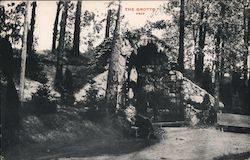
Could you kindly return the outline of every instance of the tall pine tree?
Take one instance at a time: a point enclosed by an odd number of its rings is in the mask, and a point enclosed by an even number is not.
[[[79,55],[79,50],[80,38],[80,34],[81,28],[80,30],[81,19],[81,15],[82,1],[80,0],[78,0],[77,5],[75,16],[75,25],[74,32],[73,47],[72,49],[73,55]]]
[[[56,44],[57,38],[58,30],[59,16],[62,4],[62,1],[60,0],[57,4],[57,9],[55,19],[53,31],[52,47],[52,52],[54,53],[56,48]]]
[[[66,24],[67,20],[68,4],[69,2],[66,0],[63,3],[64,9],[62,15],[60,26],[59,44],[58,47],[57,55],[56,72],[55,82],[55,86],[60,92],[60,90],[62,87],[63,71],[62,72],[63,66],[62,61],[65,44],[65,38]]]
[[[120,23],[121,1],[119,1],[119,5],[118,9],[116,22],[113,39],[112,45],[111,58],[109,65],[108,76],[107,86],[106,95],[106,107],[107,114],[112,116],[114,115],[116,111],[117,101],[118,88],[119,82],[118,83],[119,68],[119,64],[120,48],[121,37],[120,36]]]
[[[180,9],[180,17],[179,22],[180,24],[179,29],[179,50],[178,61],[177,59],[179,68],[180,71],[184,71],[184,44],[185,28],[185,14],[184,10],[185,2],[184,0],[181,0]]]
[[[34,46],[33,42],[34,40],[34,34],[35,24],[36,8],[37,6],[36,1],[33,1],[32,4],[32,11],[31,15],[30,28],[28,31],[27,42],[27,52],[29,56],[33,51],[35,49],[33,48]]]

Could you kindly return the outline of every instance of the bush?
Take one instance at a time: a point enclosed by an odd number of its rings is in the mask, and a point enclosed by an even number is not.
[[[202,88],[206,90],[206,91],[212,95],[213,95],[214,90],[213,92],[213,86],[211,73],[209,69],[207,68],[206,68],[203,74],[202,83]]]
[[[48,85],[46,84],[42,84],[44,85],[41,85],[36,93],[32,95],[32,102],[33,108],[35,113],[46,114],[52,114],[56,112],[56,103],[53,101],[52,100],[51,90],[50,90]]]
[[[200,124],[203,125],[211,125],[215,123],[216,121],[216,116],[217,116],[215,108],[213,107],[212,106],[210,99],[208,94],[207,94],[205,95],[204,96],[203,101],[201,105],[202,106],[202,110],[201,111],[199,115],[198,113],[198,117],[200,120]]]
[[[33,80],[37,81],[43,84],[48,82],[46,81],[48,81],[46,73],[43,70],[43,66],[40,62],[40,60],[41,58],[37,55],[33,53],[34,54],[29,55],[27,59],[27,77],[28,77]]]
[[[105,112],[104,111],[104,101],[103,99],[99,99],[97,96],[98,90],[94,89],[90,89],[87,93],[87,100],[85,104],[85,105],[88,109],[88,112],[87,110],[85,117],[86,115],[86,118],[92,121],[100,121],[98,122],[102,121]]]
[[[232,81],[233,93],[237,92],[235,91],[240,91],[242,81],[241,83],[240,74],[241,73],[235,72],[232,74]]]
[[[57,67],[56,72],[54,83],[54,86],[55,90],[59,92],[60,93],[62,93],[63,89],[63,76],[62,69],[58,68]]]
[[[1,97],[3,101],[0,102],[1,106],[1,119],[2,129],[3,127],[2,133],[1,133],[3,137],[2,140],[3,149],[9,148],[18,143],[18,134],[20,122],[20,117],[19,112],[20,104],[16,88],[15,87],[13,80],[9,80],[7,84],[8,85],[1,84]]]
[[[63,81],[62,94],[61,98],[64,103],[69,104],[73,104],[75,100],[75,98],[73,92],[73,79],[71,71],[67,68],[65,72]]]
[[[19,125],[20,117],[19,112],[20,104],[18,95],[13,79],[14,69],[14,63],[13,50],[10,43],[7,38],[2,38],[0,36],[0,90],[0,95],[1,115],[0,117],[3,130],[1,130],[1,135],[4,137],[1,137],[1,149],[5,150],[6,148],[16,144],[17,142],[18,144],[18,138],[17,133],[19,129]]]

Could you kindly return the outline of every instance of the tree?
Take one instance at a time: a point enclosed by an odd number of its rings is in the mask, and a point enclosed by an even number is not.
[[[7,6],[0,5],[0,34],[3,36],[8,36],[13,46],[14,45],[18,44],[23,41],[21,39],[22,37],[22,28],[24,15],[26,11],[26,6],[25,2],[16,3],[12,2],[10,3],[8,3]]]
[[[36,1],[33,1],[32,4],[32,11],[31,15],[30,28],[28,31],[27,42],[27,52],[29,56],[33,51],[34,49],[33,50],[34,45],[33,47],[34,43],[33,45],[34,36],[35,22],[36,8],[37,6]]]
[[[83,13],[81,22],[82,21],[81,25],[84,30],[88,30],[88,32],[84,32],[84,34],[82,38],[83,40],[83,45],[86,45],[86,48],[89,50],[93,49],[93,47],[98,38],[99,40],[100,38],[100,34],[99,34],[103,27],[102,24],[105,20],[105,18],[100,20],[101,21],[97,20],[98,15],[95,13],[87,10]]]
[[[185,28],[185,14],[184,9],[185,3],[184,5],[184,0],[181,0],[180,9],[180,16],[179,23],[180,21],[179,32],[179,50],[178,61],[179,69],[180,71],[184,71],[184,44]]]
[[[74,55],[79,55],[79,50],[80,38],[80,34],[81,28],[80,30],[81,19],[81,15],[82,1],[80,0],[78,0],[77,5],[75,16],[75,26],[74,33],[73,48],[72,50]]]
[[[249,19],[250,15],[250,2],[247,6],[247,4],[244,4],[244,22],[243,26],[244,30],[244,63],[243,68],[244,80],[247,81],[248,77],[247,78],[248,74],[248,56],[249,52],[248,50],[250,35],[249,37],[250,31],[249,32],[250,26],[250,17]]]
[[[13,54],[13,50],[9,41],[7,37],[6,38],[2,38],[0,37],[0,70],[0,94],[1,120],[2,128],[4,128],[1,133],[2,136],[1,139],[2,140],[1,149],[5,150],[6,148],[11,146],[15,142],[17,142],[18,138],[16,132],[14,131],[18,131],[20,118],[19,113],[20,103],[17,91],[15,85],[13,77],[14,75],[14,70],[13,72],[14,67],[13,65],[14,59]]]
[[[27,20],[29,8],[29,2],[26,2],[26,9],[24,23],[24,30],[23,37],[22,48],[21,65],[20,82],[19,93],[20,101],[23,102],[24,100],[24,92],[25,78],[26,62],[27,46],[27,42],[28,26],[28,20]]]
[[[73,79],[71,71],[67,68],[64,74],[63,87],[62,95],[61,98],[64,103],[69,104],[73,104],[75,100],[73,92]]]
[[[51,93],[51,90],[48,84],[44,83],[42,83],[38,88],[37,92],[32,95],[32,98],[31,103],[33,107],[32,108],[34,113],[43,114],[52,114],[56,112],[57,107],[56,103],[52,100],[53,96]]]
[[[62,83],[63,76],[62,69],[63,66],[62,61],[63,56],[65,41],[65,34],[67,19],[68,4],[69,2],[67,1],[65,1],[63,2],[64,8],[62,15],[60,26],[61,26],[60,29],[59,43],[58,48],[57,55],[56,72],[55,83],[55,87],[60,90],[62,86],[61,87]]]
[[[75,17],[76,19],[75,14],[77,13],[73,12],[75,6],[73,2],[71,1],[69,1],[68,6],[67,19],[66,24],[66,28],[64,41],[65,41],[64,47],[66,52],[70,54],[71,53],[72,53],[74,38],[74,33],[73,33],[75,25],[76,25],[75,22]]]
[[[217,32],[215,36],[216,41],[215,42],[216,61],[215,63],[216,67],[215,76],[215,86],[214,95],[216,99],[215,102],[215,107],[219,108],[219,99],[220,95],[219,91],[221,79],[221,56],[222,44],[223,38],[222,40],[223,34],[223,24],[224,23],[220,22],[217,28]],[[225,14],[225,5],[224,3],[220,1],[219,5],[220,7],[220,15],[221,21],[224,18]]]
[[[116,110],[117,100],[118,87],[119,83],[118,84],[119,65],[120,45],[119,47],[120,39],[120,19],[121,5],[121,1],[119,1],[119,5],[117,15],[116,24],[114,32],[113,40],[112,45],[111,57],[109,65],[108,76],[107,86],[106,93],[106,110],[107,114],[112,116],[115,114]]]
[[[106,23],[105,37],[105,38],[109,38],[110,32],[111,18],[112,14],[112,10],[108,10],[107,18]]]
[[[54,24],[53,33],[52,48],[52,52],[54,53],[56,47],[56,43],[58,31],[57,27],[58,29],[58,24],[60,11],[61,9],[62,1],[60,0],[57,4],[57,8],[55,20]]]
[[[226,29],[225,25],[224,20],[226,14],[226,10],[228,6],[223,2],[220,3],[221,9],[220,13],[221,21],[221,26],[219,26],[221,31],[220,35],[219,35],[221,40],[220,53],[220,63],[219,68],[220,66],[219,73],[219,80],[220,84],[222,84],[224,80],[224,75],[225,71],[224,66],[225,68],[225,52],[224,54],[225,46],[225,27]],[[218,32],[217,34],[219,34]]]
[[[197,79],[201,78],[202,72],[203,74],[204,62],[204,55],[203,50],[205,46],[205,40],[206,36],[207,24],[205,23],[203,23],[204,15],[205,14],[203,2],[202,1],[202,5],[200,11],[200,16],[199,33],[199,38],[198,47],[198,51],[195,55],[195,76]]]

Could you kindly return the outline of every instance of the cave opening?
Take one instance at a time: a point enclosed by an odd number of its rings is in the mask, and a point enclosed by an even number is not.
[[[170,69],[169,66],[168,58],[164,52],[158,51],[157,45],[150,43],[145,46],[143,46],[137,49],[137,54],[132,54],[128,62],[129,84],[129,88],[128,92],[132,92],[134,96],[130,96],[130,102],[136,107],[137,113],[146,116],[150,118],[154,121],[161,121],[162,117],[159,112],[163,115],[167,115],[169,106],[167,106],[170,102],[170,101],[166,92],[165,84],[164,80],[168,73]],[[164,120],[168,117],[170,116],[166,116]]]

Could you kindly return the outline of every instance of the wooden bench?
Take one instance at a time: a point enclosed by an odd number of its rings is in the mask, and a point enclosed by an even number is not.
[[[217,116],[217,128],[218,126],[220,130],[223,131],[227,130],[228,131],[241,132],[245,132],[250,133],[250,116],[246,115],[235,114],[225,113],[218,113]]]

